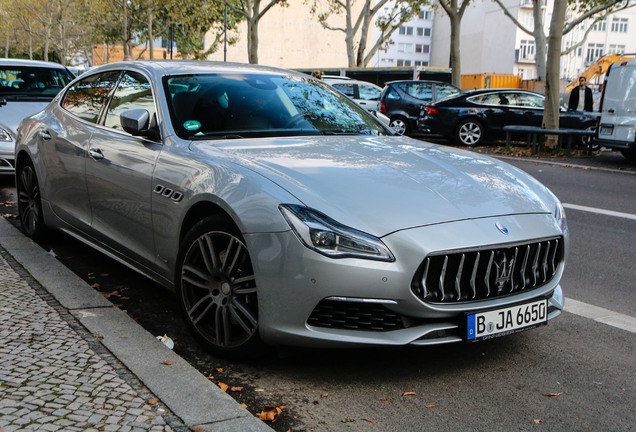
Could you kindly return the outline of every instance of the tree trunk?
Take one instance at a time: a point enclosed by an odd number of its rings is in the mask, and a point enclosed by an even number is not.
[[[460,88],[461,78],[460,51],[460,28],[461,16],[457,13],[455,7],[455,11],[449,16],[450,20],[450,37],[451,41],[450,52],[450,63],[452,70],[452,84]]]
[[[153,29],[153,18],[154,8],[150,8],[148,12],[148,29],[149,51],[149,59],[152,60],[154,59],[154,45],[153,38],[154,40]]]
[[[533,36],[535,40],[535,60],[537,71],[537,77],[538,81],[544,81],[546,77],[546,38],[544,30],[542,8],[543,0],[533,0],[533,9],[534,25]]]
[[[365,56],[365,52],[367,44],[370,22],[372,17],[369,16],[370,3],[368,0],[365,4],[361,13],[363,16],[362,26],[360,30],[361,31],[359,44],[357,52],[356,61],[356,67],[365,67],[366,65],[364,62]]]
[[[567,6],[567,0],[555,0],[550,27],[548,42],[548,49],[546,71],[546,83],[543,127],[547,129],[558,129],[560,116],[559,118],[559,89],[560,63],[562,34]],[[556,137],[552,137],[548,145],[551,148],[556,147]]]
[[[258,22],[256,17],[252,16],[252,18],[248,20],[248,60],[250,64],[258,64],[258,47],[259,43],[258,30]]]

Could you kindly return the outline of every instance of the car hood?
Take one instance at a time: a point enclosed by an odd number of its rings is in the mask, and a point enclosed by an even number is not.
[[[246,167],[279,185],[307,206],[319,210],[341,223],[377,236],[383,236],[402,229],[466,219],[529,213],[550,213],[554,211],[555,198],[548,190],[530,176],[504,163],[474,153],[400,137],[321,136],[319,137],[193,142],[192,147],[218,159],[217,149],[225,153],[236,163]]]
[[[0,126],[10,131],[15,136],[17,128],[22,120],[44,109],[50,102],[50,100],[46,102],[39,101],[37,102],[11,101],[9,100],[5,106],[0,107]]]

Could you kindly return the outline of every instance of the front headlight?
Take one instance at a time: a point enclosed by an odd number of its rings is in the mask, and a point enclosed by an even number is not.
[[[13,141],[13,139],[11,135],[6,129],[2,128],[0,128],[0,142],[9,142]]]
[[[280,205],[280,210],[292,229],[304,245],[319,253],[332,258],[344,258],[351,257],[384,261],[394,261],[394,256],[380,239],[365,233],[340,224],[327,216],[315,210],[296,205]]]
[[[554,216],[557,223],[559,227],[563,232],[566,231],[567,227],[567,223],[565,211],[563,206],[560,201],[557,200],[556,205],[554,212]]]

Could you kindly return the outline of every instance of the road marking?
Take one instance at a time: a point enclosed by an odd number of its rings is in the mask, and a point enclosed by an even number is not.
[[[614,211],[596,208],[579,205],[574,204],[564,203],[563,205],[565,208],[595,213],[605,215],[624,218],[634,220],[636,220],[636,215],[633,214]]]
[[[566,298],[565,303],[564,311],[595,320],[595,321],[634,333],[636,333],[636,318],[623,314],[575,300],[570,298]]]

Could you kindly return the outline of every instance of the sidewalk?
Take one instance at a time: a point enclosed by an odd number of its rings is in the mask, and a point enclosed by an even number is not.
[[[256,418],[220,389],[66,268],[56,259],[27,238],[0,216],[0,432],[25,431],[185,431],[194,430],[198,432],[271,431],[268,426]]]

